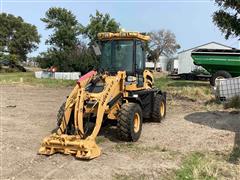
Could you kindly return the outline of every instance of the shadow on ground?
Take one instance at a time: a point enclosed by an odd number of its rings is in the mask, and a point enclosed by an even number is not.
[[[118,133],[117,125],[117,121],[110,120],[106,120],[106,121],[101,128],[99,133],[98,136],[102,136],[108,139],[113,142],[117,143],[121,142],[125,142],[126,141],[121,141]],[[153,123],[160,124],[157,122],[153,122],[152,119],[144,119],[143,122],[143,124]]]
[[[120,142],[119,137],[118,139],[118,134],[116,126],[116,122],[114,122],[110,120],[107,120],[103,122],[100,129],[99,134],[98,132],[98,137],[104,137],[109,140],[113,142]],[[86,135],[89,136],[91,135],[93,131],[95,126],[95,122],[88,122],[90,123],[86,126],[88,127],[87,130],[85,130]]]
[[[99,131],[99,136],[103,136],[113,142],[117,142],[115,143],[121,142],[118,136],[118,134],[116,126],[108,125],[106,126],[101,128],[100,133]]]
[[[240,111],[224,112],[217,111],[214,111],[210,112],[197,112],[190,114],[186,116],[185,117],[186,120],[191,122],[203,125],[208,126],[212,128],[223,130],[227,130],[230,131],[235,132],[235,140],[233,149],[229,156],[229,161],[233,163],[236,163],[240,161]]]

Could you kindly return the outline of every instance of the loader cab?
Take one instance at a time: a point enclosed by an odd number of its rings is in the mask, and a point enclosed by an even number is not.
[[[127,76],[126,81],[131,83],[131,78],[133,82],[133,78],[131,76],[137,77],[137,87],[143,87],[144,82],[143,73],[145,69],[145,57],[146,57],[144,48],[146,43],[150,38],[150,37],[144,34],[136,32],[119,32],[115,33],[105,32],[103,33],[99,33],[98,36],[101,52],[100,64],[100,68],[114,75],[119,71],[126,71]]]
[[[143,75],[145,67],[145,49],[144,51],[145,44],[149,39],[149,37],[142,33],[134,32],[119,32],[115,33],[106,32],[98,34],[98,39],[100,43],[101,51],[100,68],[101,68],[113,74],[119,71],[126,71],[128,76],[132,76]]]
[[[101,43],[101,53],[100,68],[101,68],[113,74],[118,72],[119,71],[126,71],[127,75],[136,76],[137,74],[141,74],[142,75],[145,68],[145,57],[144,44],[145,43],[140,40],[136,39],[121,39],[117,40],[113,40],[103,41]]]

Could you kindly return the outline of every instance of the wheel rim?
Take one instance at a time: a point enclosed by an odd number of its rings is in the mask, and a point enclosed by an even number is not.
[[[165,106],[164,102],[161,102],[160,107],[160,114],[162,118],[164,115],[165,110]]]
[[[140,115],[137,113],[135,113],[134,116],[134,132],[137,133],[139,131],[140,127]]]

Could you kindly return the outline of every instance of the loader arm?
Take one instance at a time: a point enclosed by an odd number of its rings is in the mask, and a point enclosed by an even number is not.
[[[72,154],[81,159],[92,159],[98,157],[101,153],[100,149],[96,143],[96,138],[101,128],[103,120],[104,114],[108,108],[109,101],[115,97],[114,94],[118,95],[122,93],[124,89],[125,72],[120,72],[115,76],[106,76],[105,81],[105,85],[104,90],[100,93],[95,94],[87,92],[86,87],[90,81],[94,78],[95,74],[86,78],[86,79],[76,86],[68,98],[66,104],[65,109],[64,118],[57,132],[45,138],[39,151],[40,154],[51,155],[55,153],[60,152],[66,154]],[[96,99],[97,108],[96,121],[95,126],[90,136],[85,137],[83,126],[84,117],[85,109],[84,102],[90,98]],[[74,109],[74,117],[75,135],[69,135],[65,133],[71,114]]]
[[[57,132],[58,135],[65,133],[66,129],[70,119],[71,114],[73,110],[73,108],[75,109],[74,120],[75,129],[80,130],[81,134],[84,134],[83,127],[81,124],[81,122],[78,122],[79,117],[77,116],[80,109],[81,111],[83,107],[84,90],[89,82],[92,80],[97,73],[96,71],[90,71],[90,72],[81,77],[77,82],[77,84],[67,99],[65,107],[65,110],[62,122]]]
[[[109,103],[110,99],[113,99],[112,95],[114,91],[118,91],[118,95],[119,94],[123,92],[123,88],[121,88],[120,84],[123,84],[123,82],[120,83],[120,81],[124,81],[125,73],[123,72],[119,72],[118,75],[112,78],[111,79],[107,85],[105,90],[102,95],[98,104],[98,108],[97,115],[96,124],[94,129],[92,133],[88,138],[90,139],[94,139],[95,140],[100,130],[102,124],[103,118],[103,116],[107,108],[107,104]]]

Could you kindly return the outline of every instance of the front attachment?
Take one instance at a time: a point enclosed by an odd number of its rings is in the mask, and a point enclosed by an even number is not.
[[[51,155],[55,153],[71,154],[75,156],[76,158],[85,159],[89,159],[89,160],[97,157],[101,155],[101,151],[99,147],[96,143],[94,139],[89,138],[85,139],[80,139],[82,138],[78,135],[69,135],[63,134],[61,135],[53,134],[44,139],[38,153],[40,154],[47,155]]]

